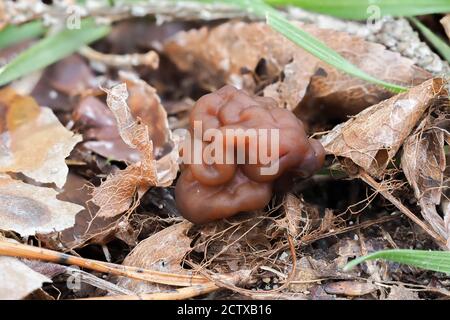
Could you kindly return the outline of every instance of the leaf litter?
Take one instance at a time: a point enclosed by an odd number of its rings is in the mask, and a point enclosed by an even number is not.
[[[445,90],[446,79],[436,78],[400,54],[347,33],[323,29],[311,24],[301,26],[363,70],[380,79],[409,87],[409,91],[399,95],[338,72],[289,42],[262,23],[250,23],[233,20],[182,31],[156,45],[144,39],[113,37],[101,41],[91,51],[69,57],[46,69],[32,92],[34,99],[5,88],[0,92],[2,137],[14,143],[0,145],[5,152],[0,154],[1,174],[0,196],[8,200],[0,212],[0,230],[10,239],[38,239],[44,248],[80,254],[96,252],[96,263],[80,257],[64,256],[70,263],[113,275],[105,280],[93,276],[86,282],[102,291],[86,290],[75,295],[54,277],[28,271],[27,285],[9,297],[20,299],[26,296],[51,281],[69,297],[97,297],[105,294],[112,299],[161,299],[190,298],[202,295],[229,299],[231,291],[237,297],[292,299],[421,299],[430,293],[444,295],[448,279],[440,274],[431,282],[419,271],[384,262],[371,263],[347,273],[341,269],[350,259],[378,250],[395,247],[438,248],[449,241],[450,207],[447,195],[448,95]],[[268,208],[206,225],[192,225],[181,218],[174,208],[173,185],[179,171],[178,146],[182,139],[170,129],[185,126],[191,101],[227,83],[243,88],[252,93],[271,97],[303,119],[311,134],[319,134],[329,155],[326,169],[309,180],[295,182],[287,194],[276,194]],[[34,246],[12,247],[0,242],[1,254],[56,262],[61,252],[43,251],[38,255]],[[27,260],[1,257],[0,268],[8,268],[8,285],[15,282],[14,275],[29,269]],[[128,63],[137,51],[155,54],[158,50],[160,67]],[[188,29],[189,25],[176,22],[172,30]],[[131,19],[127,28],[132,29],[141,23]],[[408,218],[420,223],[416,227],[408,224]],[[105,259],[122,265],[100,262]],[[39,134],[49,137],[44,143]]]
[[[59,189],[64,185],[68,171],[65,159],[77,143],[81,141],[81,137],[64,128],[51,110],[45,107],[39,107],[32,97],[18,95],[11,89],[7,88],[0,91],[2,114],[1,137],[2,141],[1,152],[0,172],[20,172],[40,183],[54,183]]]
[[[345,75],[322,63],[318,59],[299,48],[263,23],[230,22],[211,29],[206,27],[177,34],[165,44],[165,51],[181,70],[193,72],[200,83],[210,90],[217,89],[226,83],[254,92],[263,92],[263,95],[271,97],[290,110],[296,109],[308,93],[318,100],[317,104],[335,103],[339,111],[331,104],[327,110],[337,113],[343,118],[347,114],[354,114],[393,95],[390,92],[352,77]],[[327,29],[320,29],[313,25],[299,25],[305,30],[318,38],[363,70],[383,80],[405,85],[418,84],[431,77],[429,73],[418,67],[414,66],[413,62],[393,52],[386,50],[383,46],[365,41],[357,37]],[[297,112],[304,113],[304,109]]]

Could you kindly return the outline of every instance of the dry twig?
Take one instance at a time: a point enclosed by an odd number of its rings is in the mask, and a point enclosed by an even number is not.
[[[201,285],[209,282],[204,276],[174,274],[139,268],[131,267],[109,263],[73,256],[55,251],[22,244],[12,243],[4,240],[0,240],[0,255],[29,259],[39,260],[63,264],[75,265],[81,267],[100,272],[110,273],[110,274],[128,277],[139,280],[142,280],[156,283],[177,286],[186,286]]]
[[[102,63],[111,66],[119,68],[125,68],[143,65],[143,66],[147,66],[153,69],[157,69],[159,65],[159,56],[155,51],[151,50],[143,54],[136,53],[119,55],[115,54],[108,54],[97,51],[87,46],[80,48],[79,53],[89,60]]]

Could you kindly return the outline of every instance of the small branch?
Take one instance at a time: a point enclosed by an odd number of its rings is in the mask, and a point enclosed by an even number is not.
[[[385,198],[391,202],[394,205],[404,214],[425,231],[442,247],[447,249],[446,244],[446,240],[434,231],[432,228],[419,218],[412,212],[387,190],[383,188],[383,186],[372,178],[368,173],[361,169],[358,175],[358,177],[369,185],[373,188]]]
[[[117,67],[117,68],[138,66],[142,65],[147,66],[153,69],[157,69],[159,65],[159,57],[156,52],[151,50],[144,54],[137,54],[139,53],[119,55],[113,54],[107,54],[99,52],[87,46],[80,48],[79,53],[89,60],[102,63],[109,66]]]
[[[139,280],[162,284],[177,286],[189,286],[206,284],[209,282],[205,277],[199,276],[184,275],[167,273],[151,270],[114,264],[73,256],[55,251],[22,244],[8,242],[4,240],[0,240],[0,255],[29,259],[45,261],[69,265],[75,265],[84,268],[100,272],[109,273],[114,275],[123,276]]]

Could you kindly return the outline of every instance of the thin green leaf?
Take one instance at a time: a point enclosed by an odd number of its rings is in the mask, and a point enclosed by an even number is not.
[[[34,38],[42,35],[46,30],[41,20],[37,20],[26,23],[22,25],[10,25],[0,31],[0,49],[2,49],[25,40]]]
[[[378,12],[382,16],[412,16],[429,14],[450,12],[450,0],[358,0],[265,0],[266,3],[277,6],[292,5],[308,10],[347,19],[362,20],[373,18],[377,18]]]
[[[300,47],[339,70],[372,83],[380,85],[396,93],[400,93],[408,90],[405,87],[380,80],[373,77],[361,70],[318,39],[291,23],[276,10],[261,0],[197,0],[205,3],[220,2],[238,6],[246,10],[251,14],[258,16],[266,17],[267,24]]]
[[[274,14],[273,12],[267,12],[267,24],[285,36],[296,44],[325,62],[340,70],[369,82],[380,85],[391,91],[398,93],[406,91],[407,88],[380,80],[364,72],[327,46],[322,42],[306,32],[295,26],[278,14]]]
[[[20,77],[28,74],[32,72],[43,68],[69,55],[74,52],[82,46],[97,40],[107,35],[110,31],[110,27],[105,25],[98,26],[93,19],[88,18],[81,21],[81,29],[65,29],[54,35],[45,38],[23,52],[8,64],[0,69],[0,85],[6,84]]]
[[[450,273],[450,252],[444,251],[434,251],[416,250],[397,249],[393,250],[379,251],[356,259],[350,262],[344,267],[344,271],[347,271],[353,268],[357,265],[368,260],[383,259],[394,262],[401,263],[420,268],[437,272]]]
[[[431,30],[421,23],[418,19],[414,18],[410,18],[411,21],[420,31],[443,57],[449,62],[450,62],[450,46],[443,40],[438,36],[431,31]]]

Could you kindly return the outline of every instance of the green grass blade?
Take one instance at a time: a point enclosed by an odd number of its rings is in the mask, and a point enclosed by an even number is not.
[[[6,27],[0,31],[0,49],[2,49],[25,40],[34,38],[42,35],[46,30],[41,20],[36,20],[20,25],[10,25]]]
[[[360,20],[364,20],[370,18],[374,13],[373,9],[379,8],[382,16],[390,15],[393,16],[412,16],[429,14],[450,12],[450,0],[265,0],[266,3],[277,6],[292,5],[311,11],[347,19]]]
[[[418,19],[414,18],[410,18],[411,21],[420,31],[443,57],[449,62],[450,62],[450,47],[445,41],[435,34],[428,28],[419,21]]]
[[[380,85],[394,92],[398,93],[406,91],[407,88],[380,80],[366,73],[351,63],[336,52],[314,37],[301,29],[295,26],[279,14],[271,12],[267,12],[267,23],[274,29],[296,44],[317,57],[321,60],[344,72],[372,83]]]
[[[444,251],[434,251],[416,250],[397,249],[391,250],[379,251],[351,261],[344,267],[344,271],[347,271],[353,268],[357,265],[367,260],[384,259],[390,261],[404,264],[428,270],[439,272],[448,273],[450,274],[450,252]]]
[[[41,40],[37,43],[23,52],[8,64],[0,69],[0,85],[6,84],[20,77],[28,74],[32,72],[43,68],[69,55],[74,52],[82,46],[97,40],[107,35],[110,31],[110,27],[105,25],[100,26],[95,23],[93,19],[88,19],[82,20],[80,29],[65,29],[54,35],[49,36]]]

